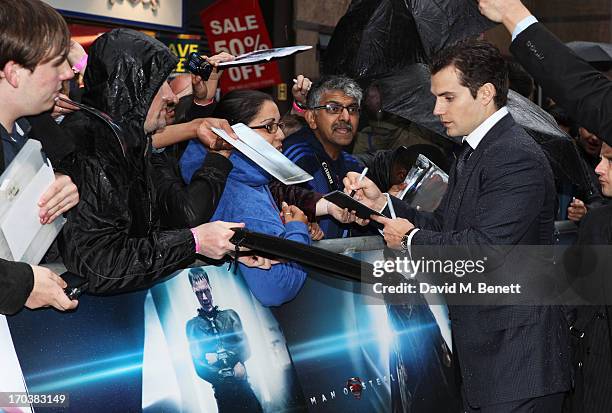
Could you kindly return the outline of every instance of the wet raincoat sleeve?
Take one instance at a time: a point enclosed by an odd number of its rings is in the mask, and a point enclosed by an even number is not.
[[[209,221],[214,212],[225,187],[227,177],[232,168],[231,162],[223,156],[215,153],[209,153],[204,160],[199,168],[195,171],[189,184],[185,184],[180,175],[178,164],[172,156],[164,152],[152,156],[153,170],[153,179],[157,189],[157,200],[160,212],[160,220],[163,228],[190,228]]]

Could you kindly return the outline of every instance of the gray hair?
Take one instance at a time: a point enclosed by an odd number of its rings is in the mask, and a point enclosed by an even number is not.
[[[345,76],[332,76],[323,78],[316,82],[311,88],[307,97],[307,107],[311,108],[320,105],[321,96],[326,92],[332,90],[337,90],[341,91],[348,96],[354,98],[359,105],[363,96],[363,91],[356,81]]]

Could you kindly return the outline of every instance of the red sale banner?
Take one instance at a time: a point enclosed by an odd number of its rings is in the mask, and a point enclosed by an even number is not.
[[[258,0],[218,0],[210,6],[202,11],[200,15],[212,55],[225,51],[235,56],[249,52],[271,48],[271,42],[261,11]],[[221,91],[225,92],[237,89],[258,89],[268,87],[280,83],[281,81],[278,65],[273,62],[269,63],[227,68],[221,80]]]

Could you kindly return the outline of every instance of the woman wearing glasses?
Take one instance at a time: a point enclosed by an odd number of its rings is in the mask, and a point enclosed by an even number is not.
[[[273,178],[264,170],[238,151],[234,151],[230,157],[233,167],[216,210],[211,220],[227,220],[231,217],[245,223],[247,228],[253,231],[269,234],[306,244],[310,244],[310,239],[306,215],[296,206],[284,205],[279,209],[268,187]],[[253,129],[278,150],[281,150],[284,137],[278,108],[270,96],[262,92],[250,90],[237,90],[229,93],[222,98],[215,109],[214,117],[227,119],[231,124],[244,123]],[[253,294],[264,306],[278,306],[294,298],[302,287],[307,274],[300,265],[290,262],[273,264],[270,269],[252,268],[240,263],[239,268]],[[188,182],[196,167],[201,164],[206,151],[198,141],[191,141],[181,159],[181,169],[184,179]]]

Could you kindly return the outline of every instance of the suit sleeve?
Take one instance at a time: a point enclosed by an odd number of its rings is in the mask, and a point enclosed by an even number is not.
[[[23,307],[33,288],[34,282],[34,277],[32,267],[25,263],[7,261],[0,259],[0,314],[11,315],[16,313]]]
[[[160,209],[161,223],[163,228],[190,228],[209,221],[214,212],[225,187],[227,177],[232,168],[231,162],[221,155],[214,153],[209,153],[200,167],[195,171],[189,184],[185,184],[182,178],[176,161],[165,153],[152,155],[153,168],[152,173],[157,190],[158,205]]]
[[[612,145],[612,82],[606,78],[585,61],[580,58],[540,23],[534,23],[518,35],[511,45],[510,50],[527,71],[532,75],[538,84],[581,125],[594,133],[610,145]]]
[[[437,209],[432,212],[418,211],[414,208],[410,207],[407,203],[398,198],[391,196],[391,200],[397,217],[407,219],[413,223],[418,228],[428,229],[434,231],[439,231],[442,229],[443,219],[448,200],[448,192],[446,192]],[[383,214],[391,218],[391,215],[388,207],[386,207]]]

